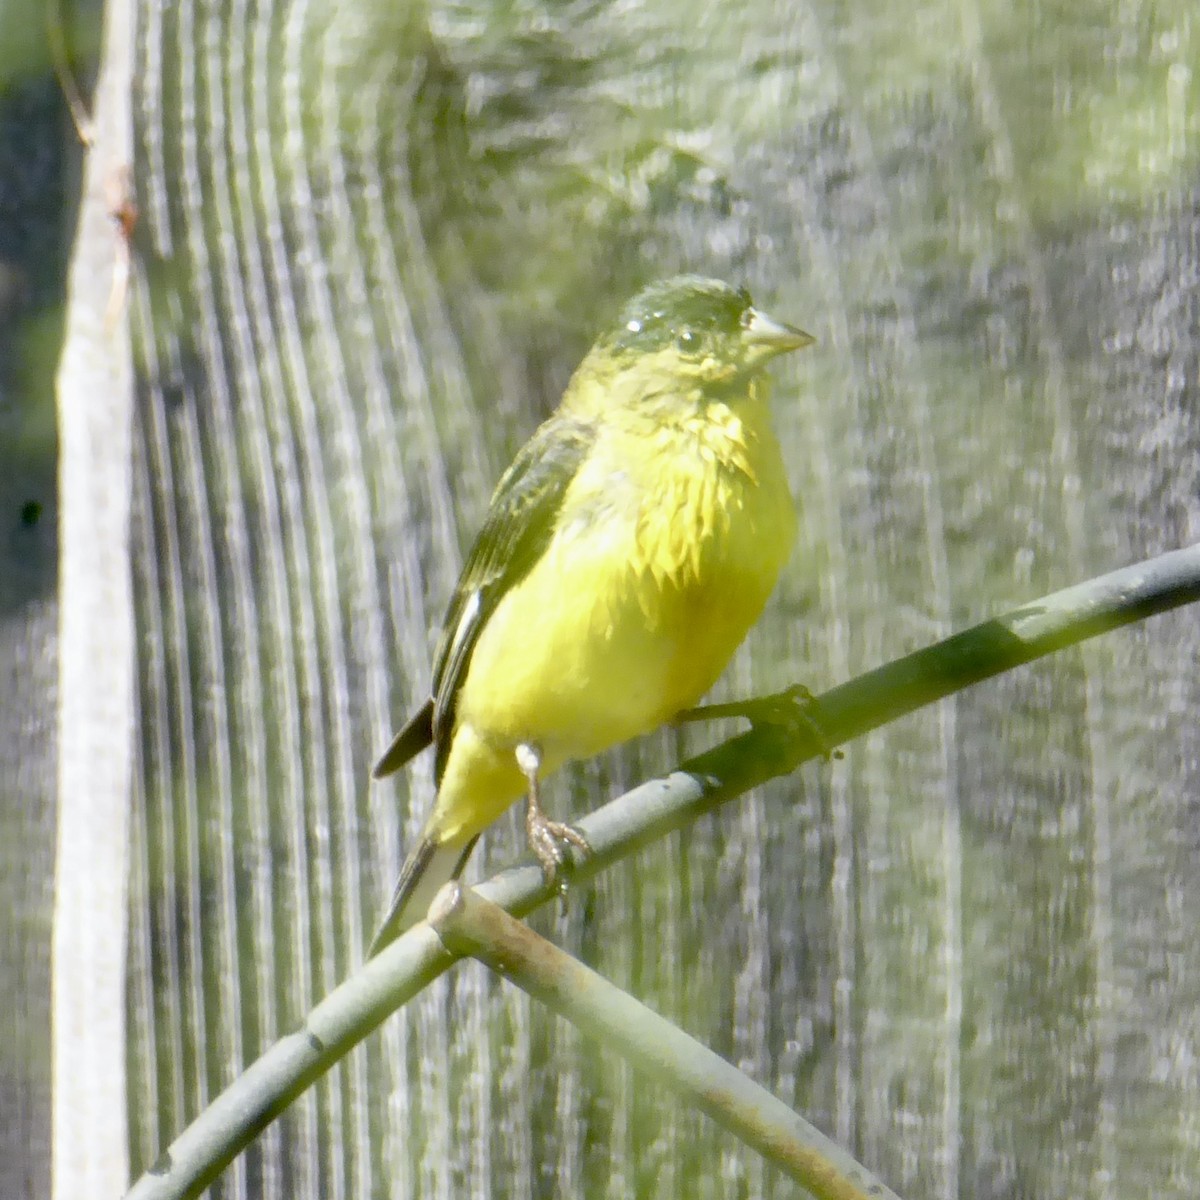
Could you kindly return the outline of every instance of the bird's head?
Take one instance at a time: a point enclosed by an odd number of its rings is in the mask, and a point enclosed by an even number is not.
[[[687,274],[649,285],[627,302],[612,328],[600,336],[579,370],[581,377],[603,377],[607,384],[627,393],[656,394],[670,387],[685,392],[719,392],[735,386],[761,370],[774,356],[810,345],[815,339],[801,330],[778,321],[754,307],[748,292],[716,279]]]

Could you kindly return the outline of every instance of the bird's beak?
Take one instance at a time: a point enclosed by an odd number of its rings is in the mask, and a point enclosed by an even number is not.
[[[814,343],[816,339],[809,334],[795,327],[778,321],[757,309],[750,309],[748,322],[743,327],[743,342],[757,350],[757,357],[761,360],[783,353],[804,348]]]

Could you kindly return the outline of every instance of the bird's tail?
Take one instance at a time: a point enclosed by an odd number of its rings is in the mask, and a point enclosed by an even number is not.
[[[479,835],[465,842],[441,843],[427,831],[410,853],[402,866],[387,913],[368,950],[368,958],[372,957],[406,930],[424,918],[435,895],[441,886],[460,875]]]

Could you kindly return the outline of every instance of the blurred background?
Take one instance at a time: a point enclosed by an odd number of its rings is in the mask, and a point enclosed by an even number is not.
[[[369,764],[425,692],[436,625],[496,477],[556,399],[593,335],[642,282],[684,269],[746,283],[763,307],[820,339],[776,368],[775,410],[802,522],[795,554],[769,610],[718,688],[728,698],[803,682],[818,691],[1010,606],[1200,537],[1200,19],[1191,0],[717,2],[562,0],[110,3],[134,31],[107,51],[130,101],[137,222],[128,309],[134,378],[123,427],[91,447],[130,503],[128,535],[100,548],[132,589],[127,912],[93,914],[125,932],[126,1053],[107,1100],[128,1114],[130,1169],[138,1175],[205,1104],[356,966],[432,791],[431,763],[371,786]],[[1200,1192],[1199,750],[1196,613],[1185,609],[979,687],[847,747],[844,759],[762,789],[534,917],[536,926],[737,1064],[840,1141],[905,1197],[1193,1197]],[[466,963],[390,1021],[268,1131],[212,1190],[221,1197],[786,1196],[794,1191],[747,1150],[475,965]],[[60,589],[54,373],[60,355],[81,153],[51,68],[41,3],[0,2],[0,1046],[0,1194],[48,1194],[51,1092],[78,1084],[48,1052],[58,762],[77,740],[58,731],[59,620],[79,596]],[[722,735],[702,728],[656,736],[560,776],[551,790],[556,813],[577,815]],[[59,13],[76,72],[89,87],[101,52],[101,9]],[[512,816],[487,835],[475,871],[498,868],[524,847]],[[56,988],[83,987],[70,960],[55,964]]]

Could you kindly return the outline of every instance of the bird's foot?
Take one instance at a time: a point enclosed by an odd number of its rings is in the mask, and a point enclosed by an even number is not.
[[[583,857],[591,853],[591,848],[583,834],[570,825],[550,819],[542,809],[540,801],[540,779],[541,753],[536,746],[526,743],[516,746],[516,757],[519,768],[526,777],[528,785],[526,832],[531,849],[541,864],[547,885],[553,884],[561,867],[569,861],[565,846],[574,846]],[[565,882],[559,888],[564,891]]]
[[[773,726],[802,731],[811,738],[823,758],[827,760],[844,756],[830,743],[819,720],[820,703],[804,684],[795,684],[779,692],[749,700],[703,706],[687,710],[676,717],[676,723],[681,723],[715,719],[742,718],[749,720],[752,726]]]
[[[553,884],[560,868],[568,862],[567,845],[575,847],[583,857],[591,853],[591,848],[587,840],[581,832],[568,824],[552,820],[531,804],[526,814],[526,830],[531,849],[541,864],[547,884]]]
[[[819,719],[820,703],[809,688],[802,684],[794,684],[783,691],[745,702],[746,714],[752,725],[780,726],[800,732],[807,733],[824,759],[842,758],[843,754],[828,739]]]

